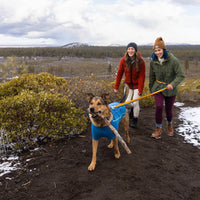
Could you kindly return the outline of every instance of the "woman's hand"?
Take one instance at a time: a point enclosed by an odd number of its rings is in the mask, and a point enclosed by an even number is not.
[[[114,89],[114,92],[117,93],[119,91],[116,89]]]
[[[167,87],[168,90],[173,90],[173,86],[170,84],[168,84]]]

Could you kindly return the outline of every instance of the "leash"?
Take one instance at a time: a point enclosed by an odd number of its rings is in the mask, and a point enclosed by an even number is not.
[[[137,101],[141,99],[145,98],[149,96],[151,96],[158,93],[163,91],[167,89],[167,87],[166,87],[162,88],[162,89],[157,91],[153,93],[151,93],[147,95],[134,99],[120,104],[114,106],[114,108],[116,108],[127,104],[131,103],[135,101]]]

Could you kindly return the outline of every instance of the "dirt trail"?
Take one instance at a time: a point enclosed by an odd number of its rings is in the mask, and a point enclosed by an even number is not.
[[[20,156],[21,169],[1,177],[0,196],[0,200],[21,200],[25,199],[30,200],[95,200],[158,200],[200,200],[200,150],[190,144],[183,143],[183,138],[175,133],[174,137],[167,137],[165,123],[163,123],[163,136],[161,140],[153,140],[150,136],[154,128],[154,108],[142,108],[141,111],[138,130],[130,128],[131,142],[128,146],[131,150],[133,154],[128,155],[121,145],[119,144],[121,155],[120,160],[114,159],[113,150],[107,148],[108,139],[101,139],[99,144],[96,170],[93,172],[88,172],[87,168],[91,160],[91,137],[90,126],[86,133],[78,137],[62,140],[42,146],[39,151],[24,153]],[[180,122],[178,119],[179,108],[174,108],[174,128],[177,128]],[[187,106],[193,106],[193,103],[186,103]],[[11,181],[4,178],[9,177],[13,178]],[[197,103],[200,107],[200,102]]]

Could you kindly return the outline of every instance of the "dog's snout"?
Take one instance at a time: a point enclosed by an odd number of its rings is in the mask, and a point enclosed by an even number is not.
[[[90,110],[91,113],[94,113],[94,107],[91,107]]]

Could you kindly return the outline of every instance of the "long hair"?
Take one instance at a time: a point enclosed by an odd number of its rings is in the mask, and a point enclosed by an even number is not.
[[[137,72],[141,71],[140,70],[140,63],[139,65],[140,59],[139,54],[136,52],[134,56],[135,64],[134,62],[134,67],[135,67]],[[129,71],[131,67],[132,63],[132,60],[130,56],[129,57],[127,50],[125,53],[125,57],[126,67],[128,70]]]

